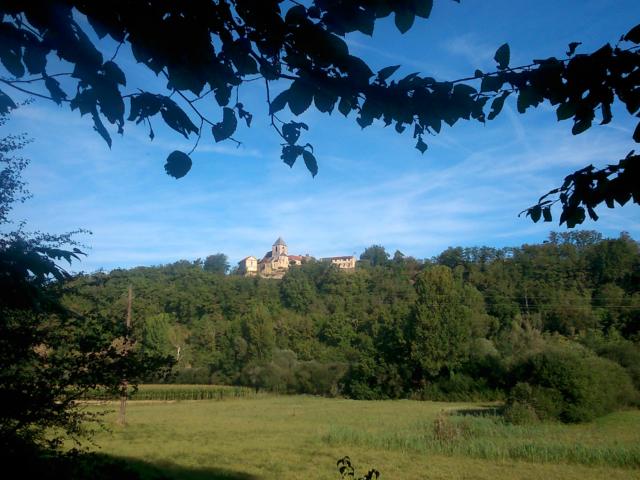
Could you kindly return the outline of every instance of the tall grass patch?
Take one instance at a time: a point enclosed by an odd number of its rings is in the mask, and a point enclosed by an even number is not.
[[[356,445],[370,448],[436,455],[461,456],[495,461],[516,460],[537,463],[562,463],[635,469],[640,469],[640,446],[636,443],[623,444],[614,440],[602,439],[596,443],[576,443],[577,438],[567,435],[567,429],[572,428],[561,424],[542,423],[521,425],[513,425],[489,410],[486,414],[475,415],[441,413],[434,420],[419,422],[407,429],[359,430],[343,426],[331,426],[323,439],[328,445]]]

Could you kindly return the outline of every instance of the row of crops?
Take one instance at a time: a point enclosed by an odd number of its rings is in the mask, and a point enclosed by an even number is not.
[[[212,385],[175,385],[145,384],[138,387],[137,392],[130,388],[129,395],[129,400],[136,400],[174,401],[179,400],[217,400],[240,399],[256,398],[265,396],[266,394],[262,392],[258,393],[253,389],[245,387]],[[86,393],[81,397],[85,400],[116,400],[120,396],[101,391],[97,389]]]

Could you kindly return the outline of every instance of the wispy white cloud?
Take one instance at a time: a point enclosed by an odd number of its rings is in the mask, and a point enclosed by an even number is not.
[[[286,239],[292,252],[322,256],[356,253],[375,242],[417,257],[430,257],[450,245],[509,244],[542,240],[555,225],[533,223],[516,215],[577,168],[592,163],[600,166],[623,157],[630,148],[631,123],[621,122],[614,108],[615,123],[573,138],[569,123],[557,124],[551,107],[543,107],[523,116],[513,110],[513,99],[509,99],[502,115],[484,127],[476,122],[461,122],[428,139],[430,149],[422,157],[413,147],[415,140],[376,125],[362,132],[353,120],[310,111],[298,118],[283,111],[283,118],[308,122],[312,130],[304,133],[304,141],[314,144],[321,173],[313,180],[301,160],[291,170],[280,160],[280,140],[275,136],[266,117],[263,87],[258,81],[240,89],[240,100],[255,109],[253,127],[239,129],[238,138],[245,143],[239,150],[231,143],[215,144],[206,130],[194,155],[192,172],[179,181],[164,175],[164,157],[172,150],[189,151],[194,143],[154,121],[155,141],[149,142],[147,129],[127,123],[124,137],[115,134],[111,151],[93,130],[89,117],[40,102],[16,111],[17,130],[27,130],[37,140],[24,151],[34,159],[26,174],[35,198],[16,208],[16,218],[26,218],[34,229],[59,232],[85,226],[95,233],[85,241],[93,247],[78,269],[164,263],[184,258],[191,259],[222,251],[235,261],[249,254],[262,255],[280,234]],[[487,70],[495,65],[492,59],[497,45],[476,25],[488,28],[486,20],[493,16],[484,6],[471,6],[467,24],[446,23],[439,29],[430,23],[415,34],[416,44],[409,47],[406,35],[401,42],[391,20],[394,35],[373,42],[348,34],[348,47],[376,68],[402,63],[398,76],[412,71],[447,79],[470,75],[476,67]],[[640,237],[636,206],[612,210],[602,209],[600,222],[584,224],[610,234],[625,229]],[[163,88],[152,76],[146,78],[133,63],[126,65],[129,80],[144,80],[151,90]],[[198,104],[215,119],[220,111],[209,97]],[[467,10],[452,10],[450,14],[463,15]],[[272,84],[272,94],[284,87]]]
[[[462,35],[457,36],[448,39],[442,43],[442,47],[451,54],[461,56],[470,68],[482,68],[490,66],[497,47],[487,42],[484,38],[480,38],[476,33],[467,33]]]

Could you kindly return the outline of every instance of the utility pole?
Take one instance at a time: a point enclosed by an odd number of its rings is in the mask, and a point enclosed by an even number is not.
[[[132,306],[132,286],[130,285],[128,289],[128,297],[126,318],[125,322],[126,328],[126,333],[124,345],[124,350],[123,354],[126,355],[129,349],[129,336],[131,328]],[[128,384],[127,379],[123,379],[121,386],[120,406],[119,410],[118,423],[123,426],[126,424],[126,408],[128,393],[127,394]]]

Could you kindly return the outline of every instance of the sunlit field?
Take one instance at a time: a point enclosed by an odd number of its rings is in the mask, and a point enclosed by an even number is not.
[[[379,469],[383,479],[588,479],[619,479],[640,478],[640,411],[617,412],[585,425],[538,424],[531,426],[506,425],[484,405],[467,403],[444,403],[409,401],[359,401],[301,396],[238,396],[221,400],[181,401],[130,401],[127,408],[127,427],[121,427],[115,424],[117,404],[113,402],[87,408],[109,410],[105,419],[111,431],[97,433],[93,439],[98,447],[90,447],[107,455],[131,459],[135,469],[145,472],[151,478],[200,478],[339,479],[335,460],[349,454],[359,476],[371,468]]]

